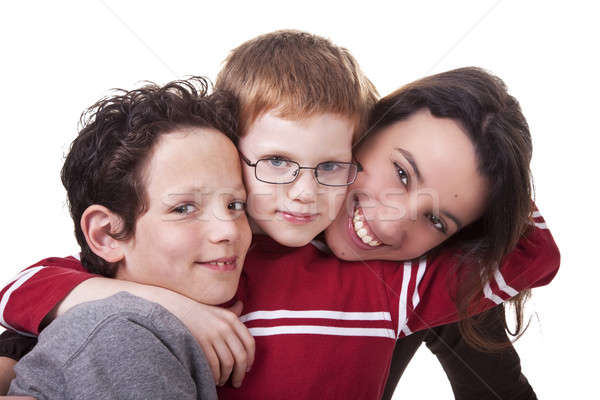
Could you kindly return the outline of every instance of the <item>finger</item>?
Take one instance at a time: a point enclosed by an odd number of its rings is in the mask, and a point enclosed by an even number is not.
[[[247,352],[243,344],[238,336],[233,331],[227,338],[227,344],[234,358],[234,364],[232,373],[231,377],[232,385],[237,388],[240,387],[243,380],[244,379],[248,369],[248,359]]]
[[[213,346],[217,354],[219,360],[220,368],[220,378],[217,384],[220,386],[224,385],[230,377],[234,364],[234,358],[226,342],[222,340],[217,341],[213,342]]]
[[[212,345],[202,342],[200,344],[210,367],[215,383],[218,384],[220,380],[221,376],[220,366],[219,359]]]
[[[255,358],[255,340],[246,326],[238,320],[233,323],[233,327],[239,339],[243,345],[245,349],[247,357],[247,372],[252,366],[254,362]]]

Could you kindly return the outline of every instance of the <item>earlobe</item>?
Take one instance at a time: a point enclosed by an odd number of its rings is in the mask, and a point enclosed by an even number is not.
[[[121,218],[104,206],[93,204],[86,209],[82,215],[80,225],[89,247],[94,253],[108,262],[113,263],[121,261],[124,256],[123,242],[114,238],[111,234],[119,231],[121,227],[122,222]]]

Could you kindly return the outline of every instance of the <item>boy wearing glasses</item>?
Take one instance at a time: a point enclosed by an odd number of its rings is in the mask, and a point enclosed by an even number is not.
[[[352,144],[365,127],[368,112],[375,102],[377,94],[373,85],[363,74],[349,52],[320,37],[300,32],[284,31],[264,35],[247,42],[232,51],[216,80],[216,87],[232,92],[240,100],[241,114],[241,135],[238,146],[244,164],[243,169],[246,186],[249,193],[248,212],[253,222],[253,232],[267,235],[279,244],[290,247],[299,247],[309,243],[333,221],[343,203],[347,187],[355,178],[358,166],[352,163]]]

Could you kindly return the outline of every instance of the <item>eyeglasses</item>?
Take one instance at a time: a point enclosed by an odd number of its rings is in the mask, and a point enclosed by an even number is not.
[[[255,163],[251,163],[244,155],[240,153],[242,160],[249,166],[255,168],[255,176],[259,181],[272,184],[286,184],[294,182],[297,178],[301,169],[310,169],[314,171],[314,176],[317,182],[326,186],[347,186],[353,183],[356,178],[358,172],[362,169],[359,164],[352,162],[337,162],[331,161],[319,163],[316,167],[306,167],[300,166],[297,162],[276,157],[260,159]]]

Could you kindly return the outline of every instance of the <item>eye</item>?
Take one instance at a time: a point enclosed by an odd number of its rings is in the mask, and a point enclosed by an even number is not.
[[[445,234],[447,231],[446,227],[443,222],[440,218],[432,214],[429,214],[428,217],[429,220],[434,227],[436,229],[441,232]]]
[[[268,159],[267,162],[268,162],[270,166],[278,168],[286,168],[290,166],[290,164],[289,160],[287,160],[281,157],[276,156]]]
[[[409,177],[407,173],[401,166],[394,162],[394,165],[396,169],[398,177],[403,185],[406,186],[408,186],[409,181]]]
[[[192,204],[187,203],[176,207],[173,210],[174,213],[182,215],[187,215],[192,213],[196,211],[196,207]]]
[[[339,164],[335,162],[324,162],[326,163],[322,163],[319,165],[319,169],[325,172],[331,172],[335,171],[339,168],[340,168]]]
[[[229,210],[238,211],[245,211],[246,207],[246,202],[238,200],[237,201],[233,201],[229,203],[227,207]]]

